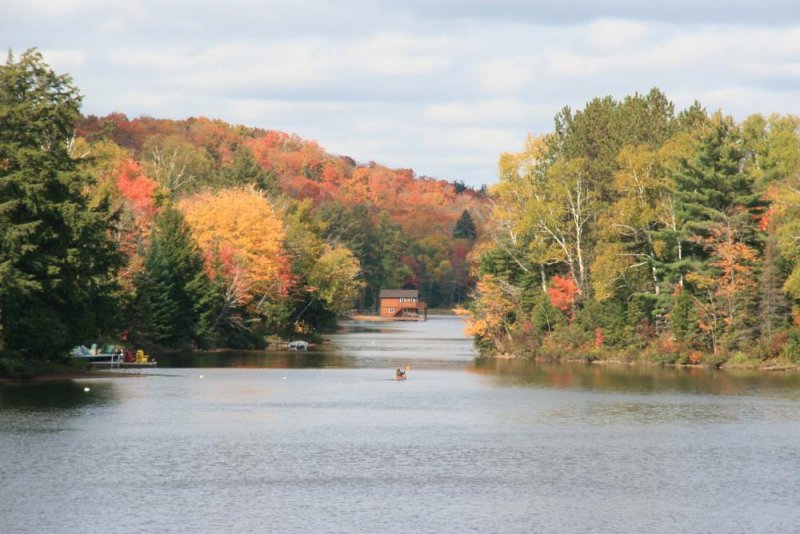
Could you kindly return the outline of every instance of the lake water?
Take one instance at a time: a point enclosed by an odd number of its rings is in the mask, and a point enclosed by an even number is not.
[[[0,531],[5,533],[244,532],[797,532],[800,520],[800,375],[713,372],[698,370],[576,365],[548,365],[476,359],[457,317],[435,317],[425,323],[352,323],[310,353],[220,353],[160,358],[160,367],[129,376],[0,387]],[[391,381],[394,368],[409,366],[407,381]]]

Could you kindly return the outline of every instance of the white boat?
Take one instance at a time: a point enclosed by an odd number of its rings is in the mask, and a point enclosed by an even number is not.
[[[93,343],[92,346],[88,347],[81,345],[74,347],[70,353],[74,357],[82,359],[89,362],[102,362],[121,361],[125,358],[123,349],[110,345],[104,345],[100,347]]]

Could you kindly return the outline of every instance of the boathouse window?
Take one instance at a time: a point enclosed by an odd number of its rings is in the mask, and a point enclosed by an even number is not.
[[[389,313],[394,313],[394,311],[395,311],[393,307],[389,307],[388,310]]]

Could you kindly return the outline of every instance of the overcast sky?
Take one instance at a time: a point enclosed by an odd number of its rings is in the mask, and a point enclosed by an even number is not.
[[[84,95],[84,113],[102,115],[110,112],[178,119],[199,116],[290,132],[319,142],[329,152],[348,155],[360,162],[374,161],[395,167],[410,167],[420,174],[477,185],[496,181],[496,162],[500,152],[521,150],[526,134],[552,131],[554,115],[565,105],[580,109],[592,97],[610,95],[619,98],[657,86],[681,109],[697,99],[711,110],[720,109],[740,119],[751,113],[800,113],[800,0],[672,0],[668,2],[590,0],[494,1],[462,0],[228,0],[224,2],[149,0],[2,0],[0,7],[0,43],[17,52],[37,46],[57,72],[69,72]]]

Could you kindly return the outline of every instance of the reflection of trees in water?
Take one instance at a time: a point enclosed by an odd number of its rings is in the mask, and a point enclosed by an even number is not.
[[[785,391],[800,395],[800,373],[781,373],[750,371],[732,371],[716,370],[698,367],[665,367],[634,365],[533,362],[529,360],[478,358],[469,370],[476,373],[496,376],[512,385],[537,385],[550,387],[640,393],[670,392],[699,394],[732,395]]]
[[[354,358],[349,358],[325,351],[298,351],[281,350],[277,351],[224,351],[202,352],[188,352],[165,355],[159,357],[159,368],[284,368],[288,369],[305,368],[339,367],[344,368],[355,367]]]
[[[52,382],[17,384],[8,384],[0,386],[0,410],[53,411],[69,411],[91,405],[108,403],[116,400],[116,395],[113,385],[109,382],[101,382],[96,380],[80,381],[65,380]],[[91,389],[87,392],[83,389],[87,387]]]

